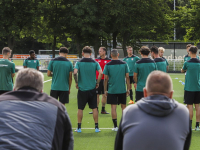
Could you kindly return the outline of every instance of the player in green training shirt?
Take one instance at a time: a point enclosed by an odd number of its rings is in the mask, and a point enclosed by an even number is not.
[[[152,71],[157,70],[157,67],[155,62],[149,58],[148,59],[149,52],[150,54],[150,49],[148,47],[144,46],[142,46],[139,51],[141,55],[142,59],[140,59],[140,60],[136,62],[134,70],[134,79],[135,83],[134,85],[136,89],[136,101],[140,100],[143,96],[144,98],[143,90],[144,86],[145,88],[146,80],[148,76]]]
[[[191,59],[190,55],[189,54],[189,50],[192,45],[193,44],[189,44],[186,46],[186,50],[188,54],[186,56],[185,54],[184,61],[185,62]],[[196,55],[196,58],[199,59],[199,56]]]
[[[169,69],[169,65],[167,60],[164,56],[163,58],[163,55],[165,51],[166,50],[162,47],[160,47],[158,48],[159,54],[159,56],[165,60],[167,65],[167,73]]]
[[[196,58],[196,56],[198,49],[196,46],[190,46],[189,50],[189,54],[191,58],[192,59],[190,59],[184,63],[183,67],[181,70],[182,73],[184,73],[187,71],[185,80],[185,84],[184,91],[185,89],[184,98],[184,103],[187,104],[187,107],[189,110],[191,125],[192,127],[193,109],[193,104],[195,105],[196,113],[196,123],[195,130],[199,130],[200,112],[200,74],[200,60]]]
[[[76,85],[76,87],[78,90],[78,111],[77,115],[78,119],[78,126],[75,132],[81,132],[81,126],[83,115],[83,111],[87,103],[88,103],[90,110],[91,108],[93,112],[93,116],[95,124],[95,132],[100,132],[98,125],[98,120],[97,101],[97,95],[96,90],[99,86],[99,84],[101,80],[103,73],[102,75],[102,70],[98,62],[97,62],[91,58],[92,49],[88,46],[85,46],[82,51],[82,54],[84,58],[81,59],[77,62],[76,63],[74,70],[74,77]],[[96,81],[96,71],[100,72],[99,73],[98,79]],[[77,75],[78,73],[78,77],[77,79]]]
[[[157,69],[164,72],[167,72],[167,67],[166,60],[160,57],[159,58],[158,49],[156,46],[152,46],[150,49],[151,53],[151,56],[154,60],[157,66]]]
[[[61,47],[59,51],[59,55],[61,56],[55,58],[51,60],[48,66],[48,70],[47,74],[48,76],[52,76],[51,92],[50,93],[51,96],[57,99],[59,98],[59,100],[62,104],[69,103],[69,97],[72,80],[73,65],[72,65],[71,61],[70,61],[67,59],[66,58],[69,51],[68,50],[66,47]]]
[[[103,72],[104,74],[104,87],[105,93],[107,97],[107,104],[111,104],[111,113],[114,126],[113,131],[117,131],[118,130],[117,123],[117,113],[116,111],[117,105],[121,104],[122,111],[125,109],[126,105],[126,96],[129,95],[130,88],[129,73],[129,68],[126,62],[119,60],[118,59],[119,54],[117,50],[115,49],[114,48],[111,52],[111,54],[112,60],[108,63],[106,64]],[[125,79],[126,78],[127,85],[127,89],[126,90]],[[107,89],[107,84],[108,86],[108,92]]]
[[[35,57],[35,51],[34,50],[30,50],[29,53],[30,55],[31,56],[26,59],[25,60],[23,64],[24,68],[31,68],[39,70],[39,65],[40,67],[39,60],[38,61]]]
[[[3,57],[0,61],[0,95],[6,92],[14,90],[13,89],[13,84],[12,79],[15,75],[15,64],[13,62],[9,61],[9,59],[11,55],[12,50],[8,47],[4,47],[2,50]]]
[[[130,72],[129,73],[130,87],[131,88],[130,91],[130,100],[129,104],[133,104],[134,103],[133,98],[132,84],[133,84],[135,83],[133,79],[133,73],[136,60],[137,61],[141,59],[137,56],[133,54],[133,48],[130,46],[128,46],[127,49],[128,56],[123,59],[123,61],[124,61],[128,64]]]

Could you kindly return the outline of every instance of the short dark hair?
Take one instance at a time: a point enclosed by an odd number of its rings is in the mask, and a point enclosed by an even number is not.
[[[196,54],[198,50],[199,49],[195,46],[191,46],[189,49],[190,52],[194,54]]]
[[[141,54],[146,55],[148,56],[150,52],[150,49],[146,46],[142,46],[139,51]]]
[[[118,55],[118,50],[116,49],[112,49],[111,52],[112,56],[117,57]]]
[[[30,50],[29,52],[30,56],[33,52],[34,53],[36,52],[34,50]]]
[[[82,50],[83,53],[87,53],[91,54],[92,53],[92,49],[88,46],[85,46]]]
[[[59,52],[62,53],[69,53],[69,50],[65,47],[60,47]]]
[[[187,48],[192,46],[192,44],[187,44],[186,47]]]
[[[106,48],[105,47],[101,47],[98,49],[103,49],[106,53]]]
[[[8,47],[4,47],[2,50],[2,54],[5,55],[7,55],[7,53],[11,53],[13,51]]]
[[[154,46],[153,45],[150,49],[150,51],[156,53],[154,54],[158,54],[158,47]]]

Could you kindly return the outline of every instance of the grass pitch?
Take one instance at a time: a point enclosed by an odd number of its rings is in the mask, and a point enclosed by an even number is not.
[[[74,131],[74,149],[77,150],[83,149],[90,150],[110,150],[114,149],[114,144],[116,133],[116,132],[111,131],[111,128],[113,128],[113,122],[112,124],[111,114],[99,114],[99,127],[102,131],[99,133],[95,133],[94,128],[95,124],[94,126],[93,116],[91,114],[87,114],[92,110],[88,108],[87,104],[83,112],[82,129],[82,133],[75,133]],[[66,108],[71,120],[72,125],[73,129],[77,128],[77,90],[75,87],[74,80],[71,88],[70,99],[70,100],[69,104],[66,104]],[[184,85],[182,85],[182,82],[184,82],[185,78],[184,74],[170,74],[171,77],[173,81],[173,85],[174,93],[173,98],[178,101],[178,102],[183,103],[184,90]],[[192,139],[191,143],[190,150],[198,150],[200,149],[200,145],[199,141],[200,137],[200,132],[192,130]],[[48,94],[50,93],[51,83],[51,81],[49,81],[44,83],[44,92]],[[119,125],[122,112],[120,106],[118,106],[117,110],[118,120],[117,120]],[[111,112],[111,110],[110,105],[106,105],[106,111]],[[45,79],[45,81],[52,79],[45,74],[44,73]],[[195,113],[194,111],[193,126],[193,130],[195,127]],[[101,112],[101,104],[100,102],[99,109]],[[131,99],[127,98],[127,103]],[[168,127],[163,127],[163,129],[167,128]]]

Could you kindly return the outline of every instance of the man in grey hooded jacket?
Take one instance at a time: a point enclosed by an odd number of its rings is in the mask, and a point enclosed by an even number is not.
[[[123,112],[123,114],[115,142],[115,150],[121,150],[119,149],[128,150],[148,150],[188,150],[190,145],[191,137],[191,128],[189,120],[189,112],[185,106],[172,99],[173,92],[173,88],[172,81],[169,75],[163,72],[159,71],[153,71],[148,77],[146,82],[146,86],[143,91],[144,91],[144,97],[134,105],[129,105]]]

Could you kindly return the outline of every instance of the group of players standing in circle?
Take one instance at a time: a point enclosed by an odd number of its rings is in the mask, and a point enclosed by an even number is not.
[[[91,58],[92,51],[89,46],[85,46],[82,51],[83,58],[76,62],[74,69],[72,64],[73,63],[66,58],[69,51],[66,47],[61,47],[59,54],[60,56],[51,60],[48,67],[47,75],[52,77],[52,82],[50,95],[58,100],[63,104],[69,103],[69,97],[72,81],[72,77],[74,74],[74,78],[78,92],[77,96],[78,102],[78,111],[77,115],[78,121],[78,125],[75,132],[81,132],[81,126],[83,115],[83,111],[87,103],[92,110],[92,112],[95,124],[95,132],[100,132],[98,122],[98,107],[100,100],[100,96],[102,93],[102,105],[101,114],[109,114],[105,109],[105,104],[111,104],[111,114],[114,127],[112,131],[118,131],[117,120],[117,110],[116,112],[117,105],[121,104],[122,111],[125,109],[127,96],[130,95],[130,100],[129,104],[134,104],[133,88],[132,84],[134,85],[135,93],[135,103],[143,97],[144,97],[143,89],[145,86],[147,77],[152,71],[157,70],[168,72],[168,67],[169,65],[167,61],[163,56],[165,49],[162,47],[151,46],[150,50],[147,46],[142,46],[139,51],[141,55],[141,59],[137,56],[133,54],[133,48],[128,45],[127,50],[128,56],[123,59],[123,61],[119,59],[119,54],[117,49],[113,49],[111,52],[111,59],[106,56],[106,47],[99,47],[99,57],[95,60]],[[185,85],[184,102],[189,110],[191,123],[192,123],[193,113],[193,104],[195,104],[196,114],[196,123],[195,130],[199,130],[200,110],[199,106],[200,100],[200,61],[196,55],[198,50],[197,46],[187,45],[188,56],[187,54],[184,59],[185,63],[181,72],[185,72]],[[13,87],[12,78],[15,72],[15,65],[8,60],[11,54],[11,50],[7,48],[2,49],[3,59],[0,60],[0,78],[6,78],[7,84],[2,79],[0,86],[0,94],[11,91]],[[35,57],[35,52],[30,50],[30,57],[24,61],[24,67],[39,69],[39,62]],[[5,74],[6,70],[10,70],[11,75]],[[148,58],[150,53],[153,59]],[[30,65],[34,63],[34,67]]]

